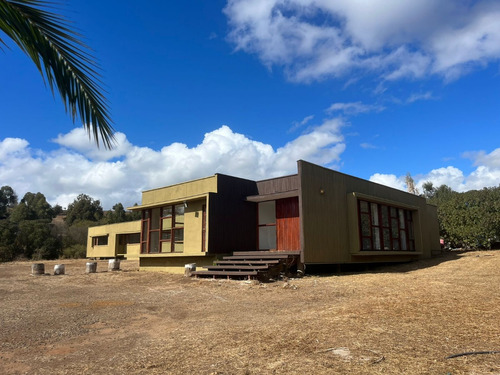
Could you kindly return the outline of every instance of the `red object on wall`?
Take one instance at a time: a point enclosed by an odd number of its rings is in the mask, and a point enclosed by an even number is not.
[[[290,251],[300,250],[300,233],[299,210],[298,197],[293,197],[276,200],[276,212],[277,246],[277,250]]]

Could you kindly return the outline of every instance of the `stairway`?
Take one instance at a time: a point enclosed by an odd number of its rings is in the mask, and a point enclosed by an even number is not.
[[[191,272],[194,277],[209,277],[216,278],[221,277],[229,279],[255,279],[263,281],[279,278],[282,273],[287,275],[296,271],[296,267],[299,261],[300,251],[247,251],[243,252],[235,252],[230,256],[224,256],[222,260],[215,261],[214,265],[204,267],[206,270]]]

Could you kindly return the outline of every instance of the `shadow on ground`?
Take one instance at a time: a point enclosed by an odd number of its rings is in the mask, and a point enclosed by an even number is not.
[[[313,265],[308,265],[306,268],[306,275],[325,277],[335,275],[362,274],[371,273],[405,273],[436,266],[444,262],[448,262],[460,259],[465,253],[478,250],[472,250],[468,251],[464,250],[453,250],[451,251],[446,251],[430,259],[416,260],[400,263],[370,263],[348,264]]]

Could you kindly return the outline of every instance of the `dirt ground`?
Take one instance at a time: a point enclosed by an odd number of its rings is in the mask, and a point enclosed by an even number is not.
[[[31,276],[31,262],[0,263],[0,374],[443,374],[500,374],[500,354],[478,354],[446,359],[449,355],[474,351],[500,351],[500,250],[462,253],[450,253],[435,259],[374,269],[361,273],[317,275],[271,283],[218,280],[200,280],[164,273],[138,272],[136,262],[122,261],[121,271],[107,272],[107,262],[99,262],[97,274],[85,274],[85,260],[46,261],[46,272],[52,272],[56,263],[66,264],[66,275]]]

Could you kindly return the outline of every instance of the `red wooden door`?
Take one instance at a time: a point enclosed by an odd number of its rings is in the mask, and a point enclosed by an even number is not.
[[[298,197],[292,197],[283,199],[276,200],[276,221],[277,243],[277,250],[300,250],[300,233],[299,210]]]

